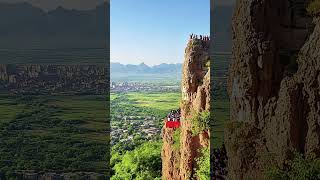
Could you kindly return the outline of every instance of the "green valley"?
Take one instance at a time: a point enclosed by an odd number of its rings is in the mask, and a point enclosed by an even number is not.
[[[8,177],[16,177],[25,170],[32,170],[39,173],[54,172],[58,173],[69,172],[78,172],[82,171],[89,172],[94,172],[107,175],[108,170],[106,158],[108,154],[108,123],[106,117],[106,97],[101,95],[75,96],[28,96],[0,95],[0,115],[2,118],[0,122],[0,155],[0,175]]]
[[[111,93],[110,99],[111,111],[111,143],[112,145],[111,156],[112,179],[161,179],[161,148],[162,144],[161,137],[161,129],[163,125],[163,121],[169,111],[178,108],[180,104],[181,94],[180,92],[128,92],[126,93],[123,92],[119,93]]]

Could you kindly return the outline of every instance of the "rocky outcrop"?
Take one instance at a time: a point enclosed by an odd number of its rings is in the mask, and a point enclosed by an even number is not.
[[[209,130],[204,130],[197,134],[192,134],[192,124],[190,120],[195,112],[210,111],[210,68],[208,67],[209,57],[208,51],[209,49],[209,40],[204,40],[193,38],[191,38],[188,43],[185,53],[183,68],[182,85],[181,115],[181,127],[178,129],[172,129],[163,127],[162,132],[163,143],[162,156],[162,173],[163,179],[196,179],[194,170],[198,168],[195,159],[200,156],[199,151],[201,149],[209,146]],[[179,142],[175,142],[174,136],[179,136]],[[176,131],[180,132],[175,135]],[[174,143],[180,143],[177,145]]]
[[[179,163],[180,157],[180,151],[176,150],[174,147],[175,142],[174,141],[173,136],[174,138],[174,130],[172,129],[163,127],[162,131],[162,135],[163,143],[161,156],[162,158],[162,175],[163,179],[180,179],[180,168],[179,170],[180,161]]]
[[[229,71],[228,90],[231,104],[230,115],[231,122],[229,122],[225,131],[225,141],[228,157],[228,167],[229,179],[262,179],[264,170],[273,162],[281,166],[296,151],[306,155],[313,153],[320,157],[320,101],[319,97],[320,75],[319,53],[320,41],[320,19],[315,19],[313,24],[311,17],[307,15],[305,9],[308,1],[304,0],[281,1],[273,0],[237,0],[233,21],[233,60]]]
[[[33,94],[68,93],[74,93],[72,94],[80,93],[101,94],[105,93],[107,86],[108,88],[107,77],[107,67],[102,64],[80,64],[68,65],[46,64],[20,64],[16,65],[6,64],[0,64],[0,90],[5,91],[16,93]]]

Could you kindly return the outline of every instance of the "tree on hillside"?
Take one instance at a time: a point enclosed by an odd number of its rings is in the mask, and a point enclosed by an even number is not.
[[[125,153],[120,161],[115,163],[115,165],[113,168],[115,175],[111,178],[112,180],[129,179],[135,179],[139,180],[150,179],[161,179],[161,142],[147,142],[132,151],[129,151]]]

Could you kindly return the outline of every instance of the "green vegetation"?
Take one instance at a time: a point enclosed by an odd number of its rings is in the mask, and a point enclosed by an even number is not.
[[[22,170],[32,170],[46,172],[53,171],[60,172],[89,171],[103,173],[107,173],[107,167],[106,158],[108,149],[107,126],[105,102],[106,98],[102,96],[16,96],[0,95],[0,116],[3,117],[0,122],[0,174],[6,174],[7,177],[14,176],[15,171]]]
[[[159,127],[163,125],[163,121],[167,114],[171,110],[179,108],[179,104],[181,97],[181,93],[175,92],[177,93],[156,93],[134,92],[130,93],[111,93],[110,97],[111,101],[110,116],[111,114],[112,123],[116,123],[121,121],[116,116],[139,116],[143,117],[148,116],[154,116],[159,123]]]
[[[192,125],[192,131],[193,135],[197,135],[203,131],[209,129],[210,125],[210,112],[208,111],[204,111],[202,112],[196,112],[192,113],[191,121]]]
[[[165,93],[161,92],[163,93],[128,93],[127,96],[130,101],[134,101],[134,105],[135,105],[139,107],[147,107],[160,110],[162,111],[166,111],[166,113],[170,110],[175,109],[179,106],[179,102],[181,98],[181,94],[179,93]]]
[[[320,0],[312,0],[309,5],[308,4],[307,10],[310,15],[315,16],[319,15],[320,11]]]
[[[196,169],[195,176],[200,180],[209,180],[210,178],[210,152],[209,148],[203,148],[200,153],[203,154],[198,158],[196,160],[198,168],[199,167],[197,171]]]
[[[174,142],[173,147],[175,151],[179,151],[180,149],[180,141],[181,129],[179,128],[174,131],[173,140]]]
[[[220,147],[222,144],[223,143],[224,129],[226,122],[228,122],[229,118],[229,103],[228,99],[222,100],[219,99],[214,101],[213,110],[213,121],[210,122],[211,124],[212,129],[211,129],[213,133],[212,138],[211,138],[213,142],[210,142],[216,147]]]
[[[128,151],[122,156],[118,154],[113,155],[111,160],[111,164],[115,164],[114,168],[115,174],[111,179],[114,180],[120,180],[125,179],[129,180],[134,179],[140,180],[151,179],[161,179],[161,152],[162,142],[146,142],[132,151]]]
[[[131,73],[133,72],[122,73],[111,71],[111,74],[110,74],[112,81],[117,82],[129,82],[152,83],[159,85],[175,85],[180,82],[181,78],[181,72],[171,73],[163,73],[165,74],[155,73]]]
[[[112,169],[111,175],[113,180],[120,179],[160,179],[161,175],[161,150],[162,142],[160,139],[160,132],[154,142],[149,142],[142,135],[138,135],[141,130],[137,129],[132,129],[132,132],[129,132],[130,127],[122,127],[127,130],[128,136],[134,136],[133,141],[118,142],[112,146],[110,165]],[[180,92],[173,93],[169,92],[156,92],[152,93],[140,92],[131,92],[129,93],[111,93],[111,106],[110,110],[111,116],[111,122],[112,126],[121,127],[125,122],[122,117],[126,116],[130,116],[134,117],[129,122],[136,122],[141,121],[144,117],[151,116],[155,117],[155,121],[159,128],[162,128],[164,119],[170,110],[179,108],[181,96]],[[175,138],[176,146],[180,146],[180,141],[178,136],[179,130],[177,130]],[[140,119],[137,117],[143,117]]]
[[[112,122],[116,122],[116,117],[114,117],[118,115],[125,116],[155,116],[157,119],[162,121],[169,111],[173,109],[177,109],[179,107],[179,103],[181,98],[181,93],[154,93],[134,92],[129,93],[111,93],[110,100],[111,98],[111,116]]]
[[[273,166],[266,170],[265,174],[267,179],[274,180],[313,180],[320,179],[320,158],[317,159],[313,157],[304,158],[301,154],[296,153],[294,159],[289,161],[283,168],[281,168],[277,166]]]
[[[214,148],[220,148],[223,143],[224,130],[225,124],[229,119],[229,111],[230,105],[229,98],[227,92],[227,75],[229,67],[229,64],[231,60],[232,56],[227,54],[223,54],[219,55],[214,55],[214,62],[212,68],[213,77],[211,78],[212,84],[213,99],[212,100],[212,110],[213,114],[212,115],[213,119],[210,123],[211,127],[211,143]]]

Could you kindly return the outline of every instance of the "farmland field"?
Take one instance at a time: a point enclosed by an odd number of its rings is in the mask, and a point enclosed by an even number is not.
[[[175,92],[171,93],[161,92],[148,93],[144,92],[130,92],[128,93],[111,93],[110,99],[111,103],[111,115],[116,112],[128,115],[135,115],[139,116],[139,115],[143,116],[149,114],[146,112],[153,112],[161,117],[165,117],[168,112],[173,109],[177,109],[179,107],[181,98],[181,93]]]
[[[163,110],[168,111],[172,109],[176,109],[179,105],[181,98],[181,94],[179,93],[128,93],[127,95],[129,100],[134,101],[136,106],[141,107],[147,107],[155,109]]]
[[[0,95],[0,117],[2,117],[0,124],[0,155],[0,174],[5,174],[9,177],[16,171],[27,169],[44,172],[75,172],[80,171],[106,173],[107,169],[106,153],[108,153],[108,123],[106,117],[106,97],[93,95],[83,96],[16,96]]]
[[[211,121],[211,126],[213,134],[213,138],[212,139],[214,147],[219,147],[222,145],[223,141],[223,135],[224,131],[223,130],[225,126],[225,124],[229,119],[229,102],[226,98],[225,100],[217,100],[214,102],[213,113],[214,121]]]

